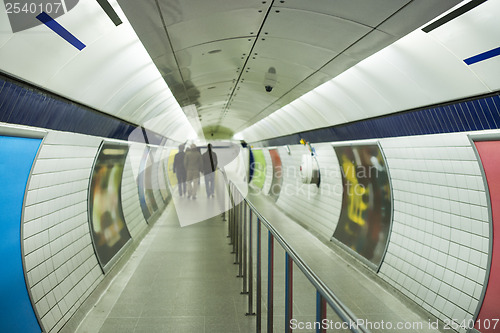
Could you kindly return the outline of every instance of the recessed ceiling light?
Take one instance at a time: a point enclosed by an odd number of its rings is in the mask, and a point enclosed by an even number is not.
[[[218,53],[222,51],[221,49],[214,49],[216,50],[212,50],[207,53],[209,54],[213,54]]]

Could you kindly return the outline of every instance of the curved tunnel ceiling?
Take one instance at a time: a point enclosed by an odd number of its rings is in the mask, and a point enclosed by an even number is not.
[[[496,32],[500,30],[500,22],[496,13],[500,13],[500,0],[490,0],[437,28],[427,33],[420,29],[413,32],[389,46],[364,60],[336,77],[321,85],[249,127],[242,129],[235,137],[252,142],[374,117],[493,92],[500,90],[500,57],[494,57],[469,65],[464,61],[469,58],[493,50],[498,50],[500,43]],[[307,119],[286,124],[284,120],[292,118],[299,119],[305,115]]]
[[[251,125],[346,70],[360,61],[387,46],[457,4],[457,0],[432,1],[428,0],[335,0],[272,0],[268,1],[228,0],[117,0],[177,100],[181,106],[196,105],[204,132],[237,132]],[[276,85],[270,93],[265,91],[265,75],[272,66],[276,71]]]
[[[300,131],[343,123],[499,89],[498,59],[476,66],[464,66],[463,59],[498,46],[498,39],[490,32],[499,30],[497,16],[499,0],[490,0],[473,10],[476,14],[462,16],[427,34],[416,29],[458,4],[459,0],[310,0],[230,0],[110,0],[111,4],[124,23],[116,27],[95,1],[81,1],[71,10],[56,19],[88,46],[80,52],[42,25],[12,34],[5,12],[0,11],[0,70],[63,96],[183,142],[195,135],[192,117],[185,115],[195,106],[205,134],[214,133],[216,138],[230,138],[234,133],[250,142]],[[271,68],[276,71],[276,81],[271,93],[264,90],[266,74]]]
[[[178,141],[183,141],[197,136],[190,123],[121,10],[115,0],[113,7],[124,23],[116,27],[96,1],[81,1],[72,9],[55,20],[87,46],[80,51],[39,22],[38,26],[13,33],[5,10],[0,10],[0,71],[72,100],[144,127]]]

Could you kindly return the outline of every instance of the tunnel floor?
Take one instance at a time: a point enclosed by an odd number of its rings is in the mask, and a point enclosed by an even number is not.
[[[206,221],[181,228],[173,204],[169,206],[137,248],[130,260],[118,274],[108,289],[80,325],[77,332],[100,332],[104,333],[121,332],[248,332],[252,331],[254,318],[245,316],[245,297],[241,296],[241,279],[236,278],[236,270],[227,237],[227,224],[218,216]]]
[[[219,216],[181,228],[174,204],[170,204],[114,278],[108,287],[80,324],[76,333],[99,332],[105,333],[148,332],[238,333],[255,332],[255,316],[245,316],[248,309],[247,296],[242,294],[242,279],[236,277],[238,269],[227,234],[227,223]],[[428,333],[440,331],[429,325],[436,320],[426,318],[414,303],[396,295],[380,284],[381,280],[352,258],[338,254],[329,242],[322,242],[276,207],[269,199],[260,195],[251,194],[248,198],[273,225],[313,270],[357,317],[370,323],[371,332],[387,332]],[[315,321],[316,291],[299,269],[294,268],[293,278],[294,294],[293,317],[299,326],[294,331],[306,333],[316,331],[306,326]],[[280,245],[275,242],[274,319],[274,332],[283,332],[285,327],[284,304],[284,280],[285,254]],[[262,330],[266,332],[267,258],[267,230],[261,230],[263,286],[262,293],[263,305]],[[340,322],[330,307],[327,312],[328,321]],[[350,332],[344,329],[337,329],[330,323],[327,332]],[[396,328],[399,323],[413,326],[406,328]],[[390,330],[386,324],[394,325]]]

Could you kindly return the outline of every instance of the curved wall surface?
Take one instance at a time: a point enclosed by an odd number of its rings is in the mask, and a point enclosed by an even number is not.
[[[299,220],[304,222],[322,238],[329,241],[333,234],[340,214],[340,210],[342,202],[342,184],[341,175],[337,158],[331,145],[326,143],[317,145],[315,147],[320,168],[321,178],[321,184],[319,188],[314,184],[303,184],[301,178],[299,169],[303,154],[310,154],[309,150],[304,146],[300,145],[295,145],[289,146],[290,152],[289,155],[284,147],[280,147],[279,149],[283,164],[283,183],[281,192],[277,202],[277,205],[289,214]]]
[[[385,157],[391,180],[393,213],[388,246],[377,274],[423,308],[446,323],[474,320],[481,303],[490,259],[490,229],[488,200],[480,164],[467,133],[441,134],[369,140],[371,144],[378,141]],[[334,188],[342,188],[342,178],[338,161],[333,146],[364,144],[368,141],[350,141],[339,143],[312,144],[316,150],[321,172],[321,186],[313,191],[314,185],[302,185],[299,174],[287,171],[299,168],[302,153],[309,152],[304,146],[298,145],[289,146],[290,155],[284,147],[278,147],[283,165],[283,187],[276,204],[323,239],[330,239],[338,226],[342,202],[342,190],[338,193],[327,192],[327,184]]]
[[[88,186],[93,164],[101,142],[100,138],[77,134],[50,131],[47,135],[35,162],[30,182],[28,186],[23,224],[23,246],[25,250],[26,271],[28,278],[27,284],[31,290],[33,301],[44,330],[48,332],[58,331],[91,293],[103,278],[102,272],[94,252],[90,235],[87,207]]]
[[[123,208],[126,223],[133,239],[142,235],[147,229],[147,223],[141,209],[138,189],[137,186],[137,179],[139,172],[140,163],[144,150],[144,145],[140,144],[129,143],[129,151],[125,165],[123,176],[121,192],[122,196]]]
[[[386,157],[392,180],[394,195],[394,214],[392,231],[388,251],[379,273],[384,278],[421,306],[442,320],[455,320],[459,322],[473,318],[481,299],[489,257],[489,241],[490,235],[487,197],[479,164],[472,146],[466,134],[448,134],[380,140]]]
[[[497,137],[494,141],[490,139],[486,141],[474,142],[482,163],[486,177],[490,196],[492,225],[493,233],[492,240],[491,266],[489,272],[488,283],[483,304],[478,315],[478,319],[475,324],[475,328],[481,332],[486,333],[492,333],[498,331],[499,327],[498,309],[500,309],[500,300],[498,296],[500,293],[500,263],[498,259],[500,251],[500,214],[500,173],[498,167],[500,160],[500,155],[498,154],[500,147],[500,142]]]
[[[27,285],[31,295],[34,308],[40,320],[43,330],[47,332],[57,332],[63,327],[103,279],[104,275],[93,247],[89,225],[88,198],[88,191],[94,163],[103,138],[80,134],[53,131],[49,130],[34,163],[31,179],[27,187],[24,216],[22,223],[23,233],[22,245],[24,250]],[[124,217],[133,241],[140,239],[148,227],[140,209],[138,185],[139,166],[146,144],[131,143],[124,167],[121,184],[121,197]],[[119,254],[113,258],[113,264],[118,258]],[[128,145],[126,141],[121,142]]]
[[[10,332],[41,332],[27,289],[23,264],[24,260],[20,245],[21,235],[20,225],[22,217],[23,206],[25,193],[32,165],[42,140],[38,138],[15,137],[0,135],[0,181],[2,185],[2,190],[0,194],[0,223],[3,235],[0,247],[0,254],[3,260],[0,276],[0,288],[1,292],[0,307],[2,314],[2,330]]]

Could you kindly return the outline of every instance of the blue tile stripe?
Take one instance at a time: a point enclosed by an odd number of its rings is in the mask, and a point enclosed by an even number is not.
[[[463,61],[468,65],[470,65],[486,60],[500,55],[500,46],[496,48],[479,54],[466,59]]]
[[[61,37],[80,51],[84,49],[87,46],[83,43],[51,17],[51,16],[44,12],[35,17],[39,20]]]
[[[490,95],[429,107],[399,113],[336,126],[308,131],[251,143],[256,146],[277,146],[298,144],[301,138],[313,143],[343,141],[420,135],[498,129],[500,128],[500,92]]]
[[[29,85],[20,82],[0,74],[0,122],[78,133],[115,139],[128,141],[130,134],[141,126],[133,124],[71,101]],[[149,143],[159,145],[169,139],[146,129],[146,133]]]

